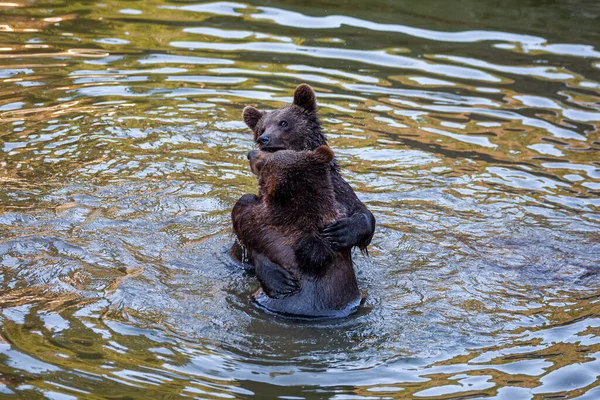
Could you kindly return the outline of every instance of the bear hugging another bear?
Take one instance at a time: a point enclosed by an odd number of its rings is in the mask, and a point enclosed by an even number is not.
[[[341,176],[332,151],[328,146],[318,118],[315,93],[309,85],[303,84],[296,88],[293,103],[272,112],[262,112],[252,107],[246,107],[243,112],[244,121],[254,133],[254,139],[260,149],[248,153],[252,172],[258,177],[259,195],[244,195],[235,205],[232,212],[233,227],[238,240],[231,248],[230,254],[241,261],[242,250],[240,243],[247,249],[247,267],[253,268],[262,287],[255,295],[255,300],[268,311],[295,316],[316,317],[332,317],[348,315],[360,304],[361,298],[352,264],[351,249],[356,246],[365,251],[371,240],[376,220]]]

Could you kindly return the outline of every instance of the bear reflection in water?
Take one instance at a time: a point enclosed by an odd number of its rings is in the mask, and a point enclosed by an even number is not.
[[[245,195],[235,204],[232,214],[234,231],[240,243],[246,248],[248,256],[247,262],[254,268],[262,289],[254,295],[258,303],[270,311],[297,316],[320,317],[334,317],[348,315],[359,305],[361,298],[352,264],[351,249],[356,246],[365,251],[371,240],[376,220],[341,176],[332,151],[327,145],[317,116],[315,94],[310,86],[303,84],[296,89],[292,104],[269,113],[262,112],[252,107],[245,107],[243,114],[244,122],[254,131],[254,138],[260,150],[251,151],[248,155],[251,168],[259,182],[259,195]],[[236,242],[229,251],[233,257],[240,259],[242,248]]]

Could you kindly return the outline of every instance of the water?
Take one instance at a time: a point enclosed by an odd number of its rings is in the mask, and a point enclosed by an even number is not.
[[[594,1],[506,1],[500,5],[483,2],[383,1],[358,2],[342,6],[334,2],[200,3],[160,0],[87,2],[13,0],[0,5],[0,394],[24,398],[273,398],[523,398],[600,398],[600,138],[600,5]],[[258,287],[254,277],[235,268],[223,252],[231,242],[230,210],[240,195],[257,191],[244,154],[253,146],[240,114],[245,104],[273,110],[290,101],[294,87],[304,81],[316,89],[327,134],[346,178],[379,221],[369,257],[356,253],[354,258],[365,305],[351,318],[313,323],[287,320],[268,315],[252,305],[250,295]]]

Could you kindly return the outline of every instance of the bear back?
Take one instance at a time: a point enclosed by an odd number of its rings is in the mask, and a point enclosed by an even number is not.
[[[269,209],[269,219],[271,224],[276,225],[294,226],[303,230],[318,229],[322,228],[336,219],[337,215],[334,189],[331,180],[331,164],[335,155],[328,146],[320,146],[316,150],[299,152],[288,150],[284,150],[273,153],[264,152],[255,150],[249,153],[251,168],[258,178],[259,186],[259,196]]]

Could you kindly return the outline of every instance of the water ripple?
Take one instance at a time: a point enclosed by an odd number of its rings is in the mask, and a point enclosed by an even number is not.
[[[598,161],[600,109],[598,6],[589,2],[526,4],[511,0],[500,8],[473,1],[452,4],[372,2],[369,6],[320,4],[211,2],[188,4],[159,0],[126,5],[117,1],[83,4],[50,0],[45,3],[0,3],[0,286],[0,393],[30,398],[127,397],[164,398],[183,395],[206,398],[297,397],[343,398],[454,397],[491,398],[598,398],[600,223],[600,165]],[[340,321],[307,322],[275,318],[254,307],[250,299],[258,285],[254,277],[238,269],[225,252],[232,240],[230,210],[240,195],[257,191],[245,155],[254,145],[240,114],[246,104],[270,110],[291,102],[294,87],[309,82],[317,93],[324,128],[345,177],[378,219],[378,227],[368,255],[353,256],[365,304],[355,315]]]

